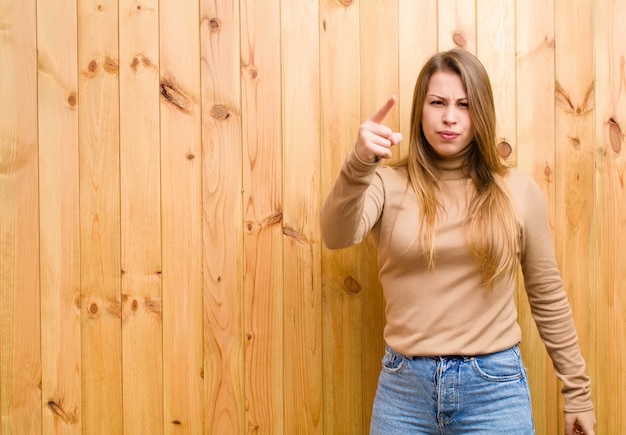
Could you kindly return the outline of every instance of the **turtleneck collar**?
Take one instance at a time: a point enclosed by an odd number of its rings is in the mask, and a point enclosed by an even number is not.
[[[447,180],[464,179],[469,178],[468,156],[472,147],[476,145],[471,144],[459,153],[453,156],[443,157],[438,157],[436,161],[437,165],[440,170],[442,180]]]

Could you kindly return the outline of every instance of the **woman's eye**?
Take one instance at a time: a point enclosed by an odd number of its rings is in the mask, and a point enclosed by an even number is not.
[[[430,103],[433,105],[443,105],[443,102],[439,100],[434,100]]]
[[[460,102],[459,105],[462,108],[469,108],[469,106],[468,102]]]

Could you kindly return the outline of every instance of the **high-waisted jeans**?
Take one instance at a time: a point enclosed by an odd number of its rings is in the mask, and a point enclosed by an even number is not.
[[[518,345],[506,350],[487,355],[440,357],[407,357],[387,347],[383,361],[373,408],[370,434],[375,435],[425,434],[432,435],[482,434],[530,435],[535,434],[527,376]]]

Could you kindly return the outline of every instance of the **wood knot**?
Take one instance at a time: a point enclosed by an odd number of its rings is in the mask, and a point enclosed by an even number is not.
[[[71,425],[75,425],[79,422],[76,413],[69,413],[65,411],[61,405],[53,400],[49,400],[47,404],[53,414],[67,424]]]
[[[119,65],[117,60],[107,56],[105,59],[103,67],[105,71],[111,74],[115,74],[117,73],[119,69]]]
[[[615,118],[611,117],[608,122],[609,128],[609,142],[611,147],[615,153],[619,154],[621,151],[621,144],[623,135],[620,127]]]
[[[103,4],[97,4],[96,6],[96,10],[101,12],[105,9],[104,8]]]
[[[353,294],[357,294],[362,290],[362,286],[361,285],[354,277],[350,276],[349,276],[344,279],[343,285],[344,283],[344,288],[348,293]]]
[[[92,316],[98,315],[97,314],[99,310],[99,307],[97,303],[91,303],[89,306],[89,314]]]
[[[187,153],[186,155],[186,159],[189,160],[194,160],[195,158],[195,154],[191,153]]]
[[[256,80],[258,77],[259,76],[259,72],[257,68],[255,67],[250,67],[248,71],[249,77],[254,80]]]
[[[141,67],[145,68],[149,68],[154,66],[151,60],[143,55],[139,54],[139,55],[133,57],[130,66],[133,71],[137,72]]]
[[[339,2],[342,6],[347,7],[351,6],[354,2],[354,0],[339,0]]]
[[[283,235],[289,238],[298,243],[304,244],[308,243],[308,242],[304,234],[294,228],[288,227],[290,226],[285,225],[284,227],[283,225]]]
[[[545,167],[544,168],[544,172],[543,170],[544,176],[546,181],[549,182],[551,181],[550,176],[551,178],[552,170],[551,168],[547,163]]]
[[[173,105],[180,110],[186,113],[191,113],[193,105],[192,100],[181,90],[176,87],[176,85],[163,79],[160,84],[161,92],[162,97],[167,101]]]
[[[502,141],[497,145],[497,149],[498,153],[503,159],[507,159],[511,154],[512,153],[512,149],[511,145],[507,142],[506,141]]]
[[[222,105],[215,105],[211,108],[210,112],[210,116],[218,120],[225,120],[227,119],[231,116],[227,107]]]
[[[144,301],[144,305],[147,311],[160,316],[162,312],[162,305],[160,300],[154,299],[147,297]]]
[[[461,31],[458,30],[454,32],[452,36],[452,40],[456,46],[457,45],[458,47],[465,48],[467,45],[467,41],[464,35]]]
[[[117,318],[122,319],[122,303],[117,301],[113,301],[108,304],[107,309],[107,313]]]
[[[568,136],[568,139],[571,146],[575,149],[579,149],[581,145],[581,142],[579,138],[574,136]]]
[[[77,97],[76,93],[71,93],[67,98],[67,102],[70,107],[75,107],[77,103]]]
[[[211,18],[209,21],[209,26],[212,32],[219,32],[219,31],[221,27],[221,23],[219,19],[215,18]]]
[[[96,59],[90,61],[87,67],[87,70],[88,74],[93,75],[97,72],[98,67],[98,63]]]

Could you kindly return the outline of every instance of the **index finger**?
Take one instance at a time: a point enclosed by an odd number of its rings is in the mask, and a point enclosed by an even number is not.
[[[396,96],[392,95],[381,108],[370,117],[370,121],[377,123],[382,123],[392,108],[395,104],[397,100]]]

